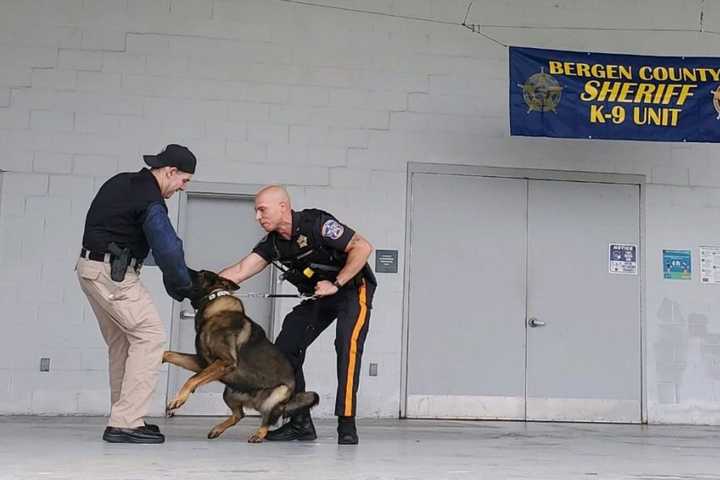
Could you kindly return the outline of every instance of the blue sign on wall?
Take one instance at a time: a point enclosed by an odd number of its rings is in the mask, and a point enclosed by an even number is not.
[[[690,280],[692,267],[691,256],[691,250],[663,250],[663,270],[665,279],[671,279]]]
[[[663,57],[560,51],[510,47],[510,126],[512,135],[550,137],[702,142],[720,142],[720,58],[698,57]]]

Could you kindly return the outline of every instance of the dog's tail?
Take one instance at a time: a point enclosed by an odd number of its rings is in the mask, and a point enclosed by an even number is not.
[[[315,406],[319,403],[319,395],[315,392],[301,392],[293,395],[286,405],[285,408],[284,417],[288,417],[290,416],[299,410],[311,408]]]

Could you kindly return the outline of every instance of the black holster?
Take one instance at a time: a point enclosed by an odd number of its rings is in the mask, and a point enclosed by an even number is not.
[[[108,244],[108,250],[111,255],[110,259],[111,269],[111,279],[116,282],[121,282],[124,280],[126,273],[131,261],[130,250],[128,247],[121,249],[115,242]]]
[[[315,282],[309,281],[298,269],[292,268],[282,273],[282,279],[286,280],[295,286],[301,294],[311,296],[314,294],[314,290]]]

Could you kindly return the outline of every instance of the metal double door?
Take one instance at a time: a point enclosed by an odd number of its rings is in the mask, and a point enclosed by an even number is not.
[[[405,416],[412,418],[458,418],[620,422],[639,422],[641,418],[640,274],[619,275],[608,272],[608,252],[610,243],[639,244],[639,185],[415,173],[411,175],[410,242],[408,277]]]

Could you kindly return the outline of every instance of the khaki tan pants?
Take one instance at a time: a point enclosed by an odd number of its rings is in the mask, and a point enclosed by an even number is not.
[[[79,258],[76,269],[80,285],[96,315],[101,332],[108,347],[109,357],[109,375],[111,391],[111,413],[108,425],[121,428],[135,428],[143,425],[157,381],[166,339],[162,321],[149,293],[140,281],[139,276],[133,269],[129,269],[123,282],[114,282],[110,277],[110,264]]]

